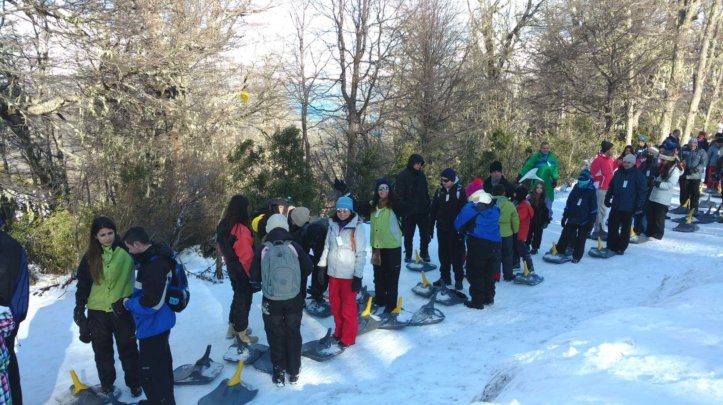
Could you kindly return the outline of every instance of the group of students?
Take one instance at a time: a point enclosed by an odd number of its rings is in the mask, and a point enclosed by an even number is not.
[[[113,343],[114,339],[124,374],[125,383],[133,397],[139,397],[144,391],[147,398],[138,404],[174,404],[172,356],[169,344],[170,330],[175,326],[176,316],[166,302],[167,287],[176,264],[174,252],[165,244],[152,241],[142,227],[129,228],[122,238],[118,235],[116,226],[110,218],[101,216],[94,219],[90,227],[88,247],[77,269],[76,305],[72,316],[79,329],[80,342],[91,344],[103,395],[113,395],[116,376]]]

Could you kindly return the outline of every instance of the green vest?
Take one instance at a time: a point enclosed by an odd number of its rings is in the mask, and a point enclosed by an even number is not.
[[[133,273],[134,263],[132,258],[128,252],[121,248],[103,247],[102,259],[103,267],[102,272],[103,278],[98,282],[94,282],[92,286],[87,305],[88,309],[108,312],[112,311],[111,305],[120,298],[130,296],[133,291]]]
[[[372,248],[385,249],[389,249],[401,247],[402,243],[402,234],[397,217],[391,208],[377,208],[371,215],[371,221],[370,240]]]

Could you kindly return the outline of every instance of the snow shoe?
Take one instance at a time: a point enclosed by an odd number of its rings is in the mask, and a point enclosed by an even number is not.
[[[672,229],[674,231],[688,233],[697,232],[701,228],[695,223],[687,223],[683,222],[685,223],[681,223]]]
[[[389,313],[384,313],[379,316],[380,320],[379,329],[394,330],[398,330],[403,328],[408,325],[408,321],[400,321],[398,317],[402,310],[402,306],[403,298],[400,296],[398,299],[397,306]]]
[[[372,293],[368,291],[366,286],[363,286],[357,294],[357,310],[358,308],[357,314],[361,314],[366,308],[367,303],[370,297],[374,297]]]
[[[680,206],[674,209],[669,211],[670,214],[680,215],[684,215],[688,213],[688,208],[684,205],[682,206]]]
[[[246,364],[252,364],[261,356],[264,345],[256,344],[252,344],[250,345],[244,342],[237,336],[233,345],[231,345],[223,356],[224,360],[229,362],[236,363],[243,360]]]
[[[57,399],[58,403],[65,405],[102,405],[110,403],[115,400],[121,393],[119,389],[113,386],[108,388],[104,394],[101,385],[91,387],[81,382],[73,369],[70,372],[73,383],[70,387],[69,391]]]
[[[369,297],[366,308],[359,316],[358,321],[358,336],[376,329],[379,327],[380,321],[371,314],[372,298],[373,297]]]
[[[305,308],[306,312],[315,317],[322,318],[326,318],[332,315],[329,303],[323,299],[319,301],[313,298],[307,298],[306,301]]]
[[[430,298],[437,288],[427,280],[425,272],[421,272],[422,282],[418,283],[412,288],[412,292],[416,294],[425,298]]]
[[[613,257],[617,255],[617,253],[607,248],[599,249],[596,247],[592,247],[588,252],[588,254],[592,257],[606,259]]]
[[[429,256],[424,257],[419,255],[419,254],[415,249],[415,253],[416,259],[412,262],[406,262],[406,267],[408,270],[420,272],[423,271],[428,272],[436,269],[438,265],[430,263]],[[426,258],[427,260],[423,260]]]
[[[340,354],[343,350],[338,345],[338,341],[332,334],[332,329],[329,328],[325,336],[320,339],[308,342],[302,344],[301,355],[305,357],[309,358],[318,362],[324,362]]]
[[[630,243],[635,244],[641,244],[649,241],[650,239],[649,237],[644,234],[637,234],[635,235],[630,237]]]
[[[271,361],[271,357],[269,347],[264,345],[258,344],[253,345],[255,350],[261,353],[260,357],[257,358],[253,363],[254,368],[260,371],[268,374],[272,374],[273,370],[273,366]]]
[[[523,274],[518,274],[513,281],[516,284],[532,286],[539,284],[544,281],[543,277],[538,275],[534,272],[529,272],[526,276]]]
[[[435,298],[435,302],[446,306],[450,306],[464,303],[467,299],[467,296],[463,292],[451,289],[449,289],[445,286],[438,288],[434,296]]]
[[[589,235],[589,239],[596,240],[599,238],[603,241],[607,241],[608,233],[604,231],[600,230],[601,231],[595,230]]]
[[[223,368],[223,363],[218,363],[210,359],[211,345],[208,345],[204,355],[195,362],[195,364],[188,364],[177,367],[173,372],[174,380],[174,385],[192,385],[205,384],[214,380],[221,372]]]
[[[434,305],[436,297],[436,292],[435,292],[428,303],[424,305],[418,310],[413,314],[408,323],[409,326],[419,326],[435,324],[441,322],[445,319],[445,315],[438,309],[435,308]]]
[[[258,390],[246,384],[241,381],[241,374],[245,363],[241,361],[238,365],[235,373],[231,379],[225,379],[211,392],[198,400],[198,405],[228,405],[243,404],[251,402],[258,394]]]
[[[557,264],[562,264],[570,261],[572,257],[565,254],[552,254],[552,252],[548,252],[543,256],[543,260],[550,263]]]

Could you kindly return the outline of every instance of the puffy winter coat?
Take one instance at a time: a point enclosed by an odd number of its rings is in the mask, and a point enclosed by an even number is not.
[[[508,237],[518,232],[519,226],[519,218],[514,204],[508,200],[505,196],[495,196],[494,199],[500,210],[500,232],[502,237]]]
[[[605,196],[605,201],[606,205],[610,205],[612,209],[617,211],[634,213],[642,210],[647,194],[647,181],[641,172],[634,166],[629,169],[621,168],[616,171],[609,188]]]
[[[438,230],[445,231],[454,230],[454,221],[464,205],[467,203],[467,197],[465,192],[461,186],[455,183],[448,191],[445,187],[438,188],[432,199],[430,216],[432,228],[436,224]]]
[[[173,257],[173,252],[167,245],[152,243],[151,247],[141,254],[133,255],[139,265],[134,290],[129,300],[126,304],[126,308],[132,313],[136,324],[137,338],[142,339],[158,335],[169,330],[175,326],[176,315],[165,302],[165,297],[167,285],[171,277],[171,272],[175,267],[175,261]]]
[[[615,167],[615,160],[606,154],[600,153],[593,161],[589,169],[591,173],[595,187],[600,190],[608,190],[610,182],[611,182],[614,174]]]
[[[366,255],[366,237],[362,221],[359,221],[359,216],[355,215],[343,225],[336,216],[330,221],[323,252],[319,261],[318,266],[323,267],[327,266],[327,273],[330,277],[345,279],[351,279],[354,277],[362,278]]]
[[[495,203],[480,211],[477,203],[472,202],[468,202],[462,209],[460,213],[455,220],[455,229],[460,233],[464,232],[468,236],[497,243],[501,243],[501,237],[499,224],[500,210]]]
[[[707,161],[709,166],[716,166],[717,160],[718,162],[719,152],[720,148],[718,143],[717,142],[713,142],[709,147],[708,151],[707,152]]]
[[[525,241],[527,240],[532,219],[534,216],[534,210],[532,206],[528,200],[524,200],[519,202],[516,208],[518,213],[519,221],[518,240]]]
[[[424,163],[423,158],[419,154],[414,154],[409,157],[407,167],[397,175],[394,190],[402,201],[403,211],[403,215],[426,214],[430,213],[430,200],[427,181],[425,173],[421,170],[414,169],[415,163]]]
[[[131,256],[125,249],[118,236],[111,246],[102,248],[102,278],[97,282],[91,278],[88,259],[84,255],[77,270],[76,306],[83,307],[87,305],[88,309],[108,312],[112,312],[112,304],[121,298],[130,296],[133,291],[134,262]]]
[[[594,185],[590,182],[584,187],[580,187],[578,182],[568,196],[562,218],[566,218],[568,223],[578,225],[586,225],[595,222],[598,210],[596,191]]]
[[[691,180],[701,180],[706,167],[708,158],[706,153],[702,148],[698,148],[694,151],[692,150],[688,150],[685,156],[684,155],[686,179]]]
[[[656,177],[655,182],[660,182],[658,186],[654,186],[649,198],[649,200],[669,207],[670,206],[674,188],[678,183],[679,178],[682,174],[682,170],[675,165],[672,165],[668,170],[668,176],[664,181],[660,175]]]
[[[239,280],[243,280],[248,281],[248,277],[252,260],[254,256],[254,238],[250,229],[245,225],[241,223],[234,224],[229,231],[229,225],[222,221],[217,228],[217,243],[226,264],[229,276]]]

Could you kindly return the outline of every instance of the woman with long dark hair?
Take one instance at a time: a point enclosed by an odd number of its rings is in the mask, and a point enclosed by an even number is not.
[[[102,394],[113,394],[116,376],[113,343],[115,337],[116,346],[125,376],[125,382],[134,398],[142,394],[140,378],[139,358],[136,337],[135,323],[130,312],[117,317],[112,308],[112,304],[124,297],[130,296],[133,291],[133,274],[134,262],[117,233],[115,223],[109,218],[101,216],[94,219],[90,228],[88,247],[77,270],[76,306],[74,312],[74,319],[80,330],[80,340],[85,343],[92,343]],[[87,317],[85,311],[87,306],[88,312]]]
[[[231,328],[239,340],[247,344],[256,343],[259,339],[255,336],[251,336],[248,327],[248,318],[252,300],[253,290],[249,281],[249,273],[254,254],[254,239],[251,231],[249,213],[249,201],[246,197],[239,195],[234,195],[230,200],[217,227],[217,244],[226,264],[229,277],[233,290],[233,295],[229,315],[229,332]]]
[[[551,209],[549,201],[546,196],[545,185],[541,182],[536,182],[533,187],[529,197],[530,203],[534,211],[534,215],[530,224],[530,228],[526,243],[531,249],[530,253],[533,255],[537,254],[540,248],[543,231],[551,221]]]

